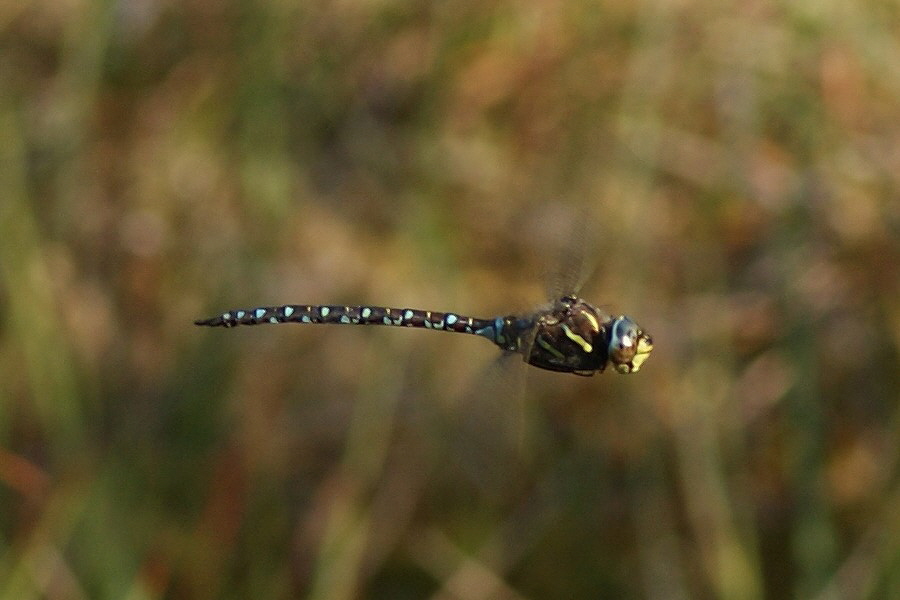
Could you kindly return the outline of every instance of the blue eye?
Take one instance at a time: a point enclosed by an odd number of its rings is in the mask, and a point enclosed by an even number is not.
[[[653,348],[652,339],[642,331],[640,327],[629,317],[623,315],[614,319],[611,325],[608,346],[609,359],[618,373],[632,373],[638,370]]]

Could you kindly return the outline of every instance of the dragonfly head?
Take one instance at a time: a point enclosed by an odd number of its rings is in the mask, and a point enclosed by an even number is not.
[[[608,358],[617,372],[624,374],[637,372],[652,350],[653,346],[652,338],[647,334],[629,317],[622,315],[614,319],[610,325],[610,331],[608,347]]]

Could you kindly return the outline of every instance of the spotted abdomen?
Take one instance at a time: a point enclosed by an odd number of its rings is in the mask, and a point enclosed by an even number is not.
[[[260,307],[249,309],[236,309],[208,319],[195,321],[196,325],[233,327],[239,325],[251,325],[273,323],[388,325],[386,326],[413,327],[485,335],[487,329],[493,330],[496,320],[474,318],[448,313],[405,308],[399,309],[384,307],[361,306],[313,305],[282,305],[273,307]]]

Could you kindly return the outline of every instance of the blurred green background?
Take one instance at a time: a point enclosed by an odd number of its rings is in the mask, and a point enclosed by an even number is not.
[[[900,7],[893,1],[642,1],[509,2],[34,0],[0,6],[0,598],[457,598],[900,598],[900,472],[897,465],[900,387]],[[584,278],[586,299],[633,316],[654,336],[657,348],[638,375],[582,378],[497,362],[497,349],[473,337],[389,328],[287,326],[213,330],[195,328],[191,320],[236,307],[281,303],[382,304],[488,316],[532,309],[548,299],[545,291]]]

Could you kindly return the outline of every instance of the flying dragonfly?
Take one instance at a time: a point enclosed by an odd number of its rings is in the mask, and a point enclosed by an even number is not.
[[[625,374],[637,372],[653,350],[653,339],[631,318],[624,315],[612,316],[574,295],[563,295],[546,308],[524,315],[511,315],[488,318],[471,317],[450,312],[441,312],[407,308],[399,309],[375,306],[305,305],[292,304],[231,310],[210,318],[195,321],[195,325],[215,327],[283,323],[377,325],[419,328],[475,335],[489,340],[505,352],[521,354],[526,363],[542,369],[585,376],[604,371],[609,364],[616,372]]]

